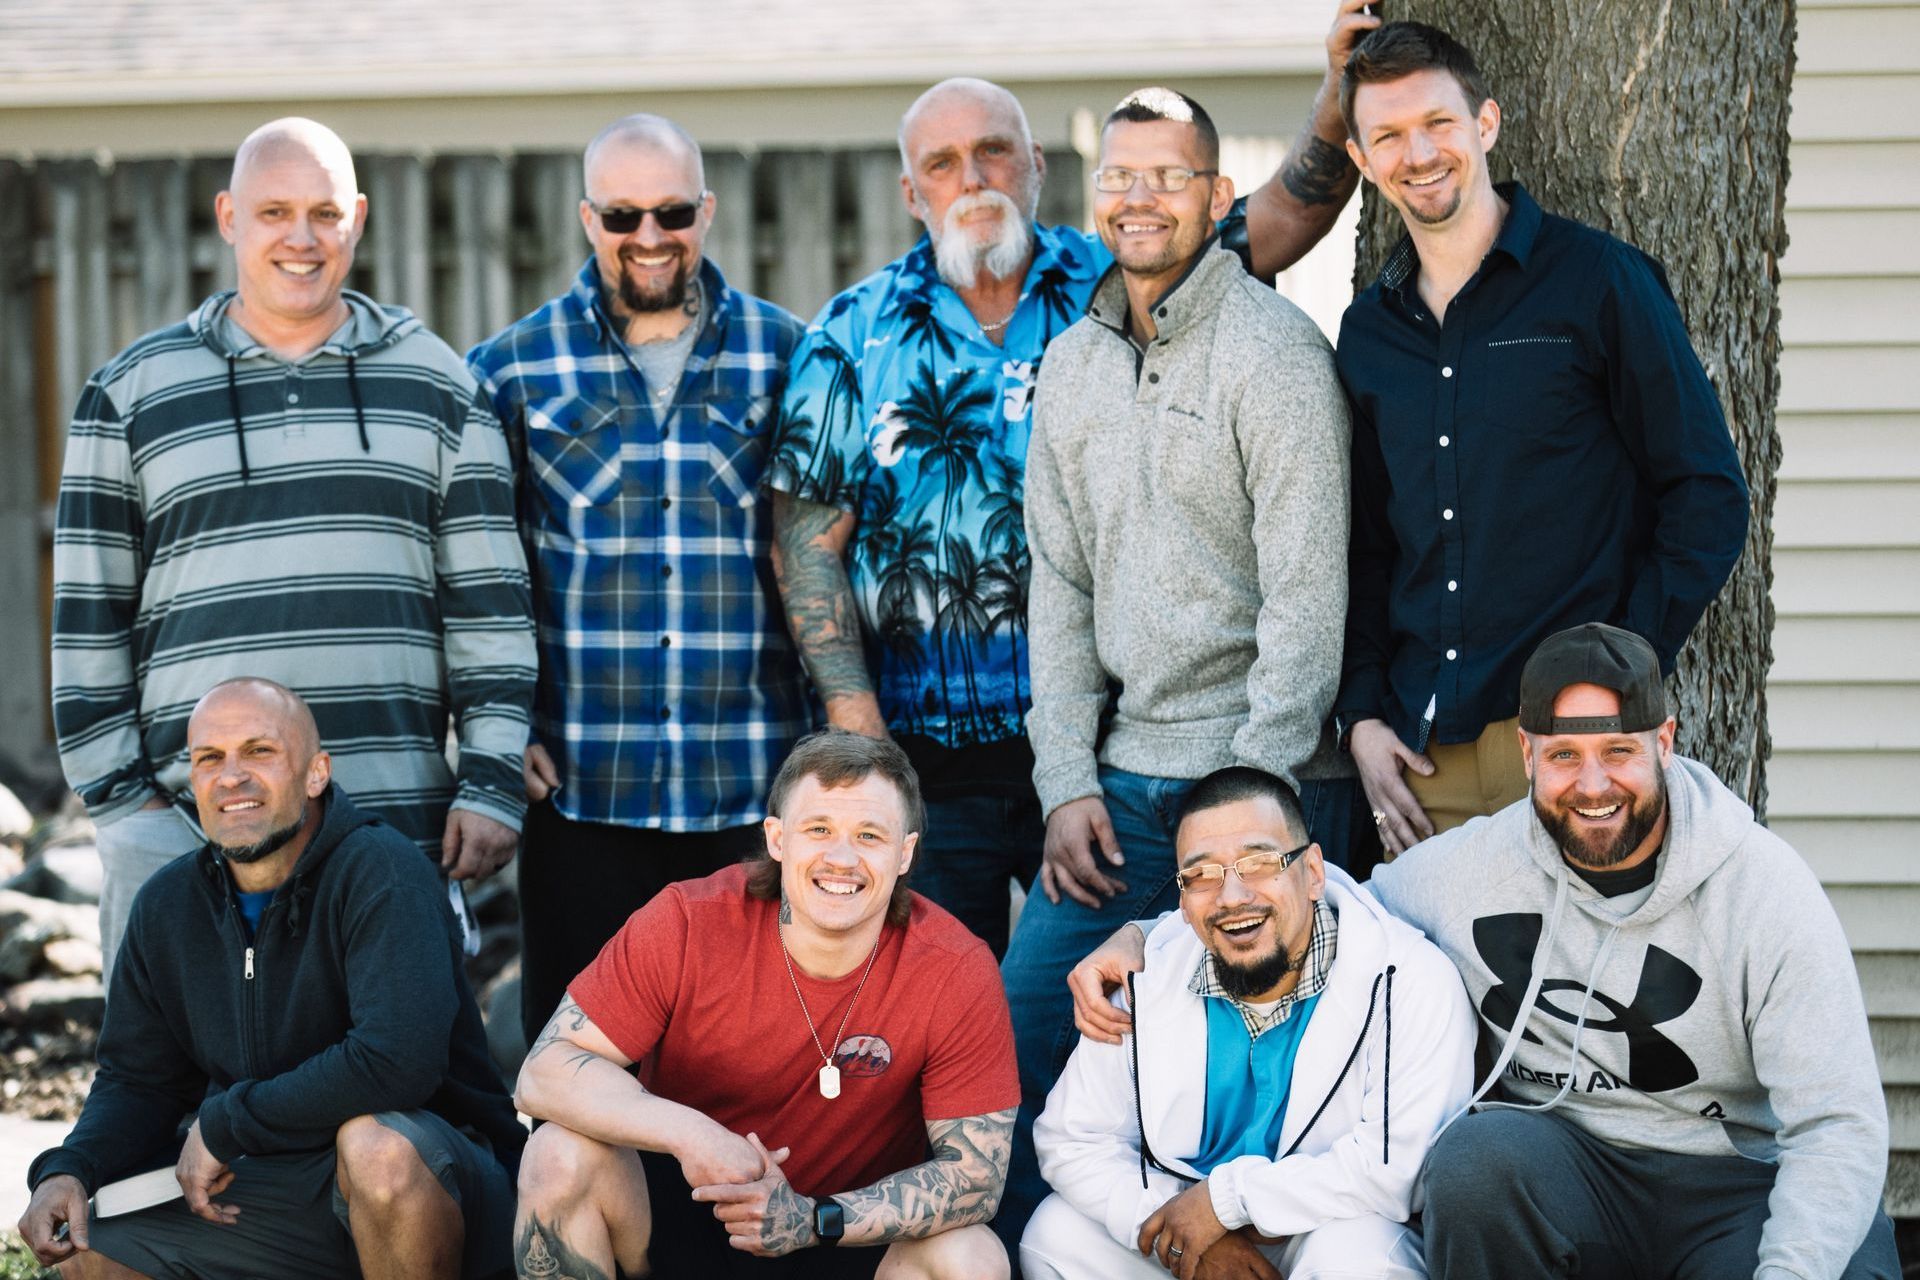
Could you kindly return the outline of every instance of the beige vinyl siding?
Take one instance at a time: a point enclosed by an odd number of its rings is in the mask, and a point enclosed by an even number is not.
[[[1889,1207],[1895,1215],[1920,1215],[1920,4],[1800,0],[1788,202],[1789,251],[1782,262],[1782,388],[1779,419],[1784,451],[1774,530],[1775,664],[1769,684],[1771,825],[1800,851],[1825,883],[1855,950],[1892,1119]]]

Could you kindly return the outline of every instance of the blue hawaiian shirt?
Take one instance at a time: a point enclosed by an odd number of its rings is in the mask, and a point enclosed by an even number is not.
[[[540,667],[534,714],[535,737],[553,754],[562,782],[554,804],[574,820],[676,831],[715,830],[759,821],[772,774],[811,717],[803,677],[773,590],[769,553],[771,516],[758,491],[788,360],[803,331],[797,318],[770,303],[730,290],[712,262],[703,260],[701,326],[670,409],[656,417],[644,378],[603,304],[597,265],[590,258],[569,291],[472,350],[467,361],[507,431],[516,464],[519,518],[533,580]]]
[[[956,293],[940,280],[929,240],[835,298],[809,329],[794,357],[768,475],[770,486],[858,516],[847,568],[863,623],[880,706],[890,729],[914,755],[932,792],[951,777],[925,776],[928,759],[1007,743],[1004,763],[985,772],[1024,786],[1031,766],[1023,732],[1029,701],[1025,631],[1028,562],[1022,502],[1033,388],[1046,345],[1080,317],[1111,257],[1097,239],[1076,229],[1037,227],[1034,259],[1001,345],[993,344]]]

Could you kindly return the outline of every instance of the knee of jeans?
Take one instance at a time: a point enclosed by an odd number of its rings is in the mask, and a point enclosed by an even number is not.
[[[1424,1171],[1428,1203],[1463,1209],[1499,1200],[1509,1191],[1527,1181],[1536,1170],[1539,1158],[1549,1150],[1557,1150],[1557,1144],[1541,1144],[1537,1127],[1542,1118],[1509,1111],[1493,1110],[1462,1117],[1438,1138]]]

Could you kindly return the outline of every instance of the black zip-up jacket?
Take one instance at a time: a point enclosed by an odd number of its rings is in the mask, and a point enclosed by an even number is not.
[[[202,1139],[217,1160],[331,1147],[338,1127],[358,1115],[425,1108],[482,1136],[512,1175],[526,1136],[487,1049],[482,1019],[463,970],[459,928],[435,868],[406,837],[356,807],[339,787],[329,787],[322,827],[266,908],[250,941],[230,875],[208,846],[166,865],[139,892],[113,977],[111,1002],[98,1047],[99,1072],[79,1122],[62,1146],[41,1154],[28,1173],[30,1187],[57,1173],[75,1175],[91,1193],[101,1185],[164,1163],[173,1156],[180,1119],[198,1107]]]

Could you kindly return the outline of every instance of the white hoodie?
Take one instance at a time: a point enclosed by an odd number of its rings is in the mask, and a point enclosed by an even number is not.
[[[1827,1280],[1840,1275],[1872,1225],[1887,1169],[1888,1123],[1856,971],[1835,913],[1808,865],[1702,765],[1676,756],[1665,772],[1670,822],[1651,893],[1630,909],[1619,908],[1572,874],[1527,800],[1424,842],[1374,873],[1370,888],[1390,910],[1426,931],[1458,966],[1497,1050],[1498,1085],[1507,1100],[1539,1109],[1555,1108],[1594,1136],[1619,1147],[1718,1157],[1743,1155],[1779,1165],[1759,1250],[1758,1277]]]
[[[1326,899],[1338,917],[1338,944],[1330,976],[1299,1045],[1278,1152],[1273,1157],[1243,1156],[1217,1167],[1207,1180],[1215,1212],[1229,1230],[1250,1223],[1267,1236],[1297,1236],[1332,1221],[1371,1213],[1404,1222],[1419,1205],[1418,1178],[1426,1152],[1445,1121],[1463,1106],[1471,1088],[1475,1019],[1453,964],[1413,928],[1389,915],[1341,870],[1326,868]],[[1184,918],[1175,912],[1160,920],[1147,939],[1144,969],[1130,980],[1135,1032],[1119,1047],[1081,1039],[1034,1128],[1042,1174],[1056,1192],[1130,1249],[1147,1217],[1201,1176],[1186,1161],[1199,1149],[1205,1114],[1207,1032],[1204,999],[1187,989],[1204,948]]]

